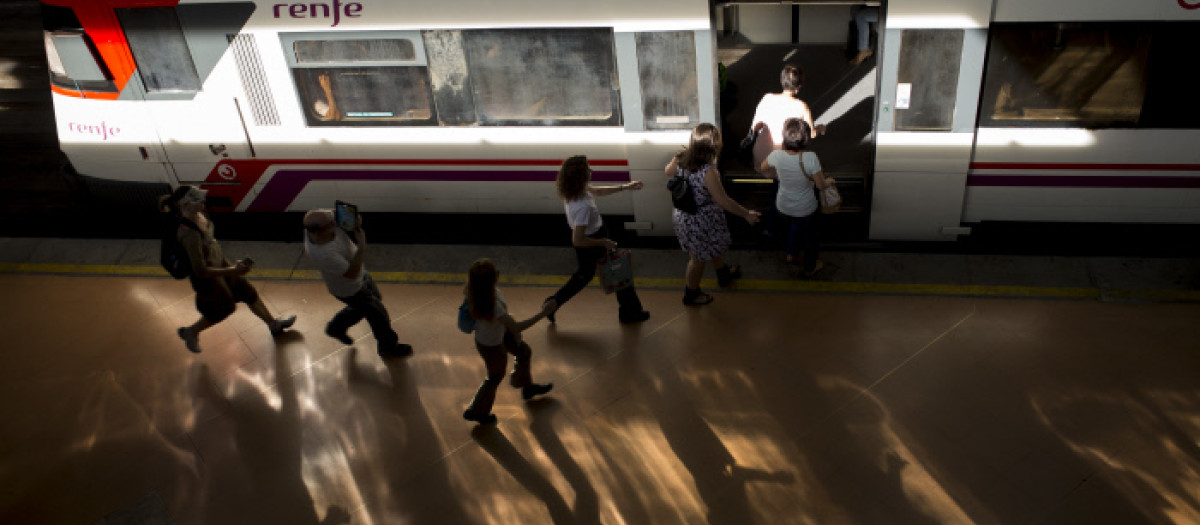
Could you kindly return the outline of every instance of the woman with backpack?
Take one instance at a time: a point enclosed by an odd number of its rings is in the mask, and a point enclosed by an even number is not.
[[[696,209],[690,213],[677,207],[673,212],[674,228],[682,249],[690,255],[685,274],[686,286],[682,304],[690,306],[707,304],[713,301],[713,296],[701,291],[700,285],[706,263],[711,263],[715,269],[720,287],[727,287],[742,274],[739,265],[726,265],[722,258],[732,242],[724,212],[727,211],[745,219],[751,226],[759,221],[760,213],[744,207],[728,196],[724,190],[716,165],[722,145],[721,134],[716,126],[703,122],[693,129],[687,148],[675,155],[665,169],[668,176],[678,175],[684,178],[691,189]]]
[[[487,374],[468,408],[463,413],[464,419],[482,424],[494,423],[497,417],[491,412],[497,390],[505,375],[507,366],[507,353],[515,356],[513,372],[510,379],[512,387],[521,389],[522,399],[527,400],[550,391],[554,385],[533,383],[530,371],[531,347],[522,340],[521,332],[531,326],[554,310],[555,302],[549,298],[543,305],[542,311],[530,318],[520,322],[515,321],[508,312],[503,296],[496,287],[500,274],[491,260],[484,258],[475,261],[470,267],[465,292],[468,311],[474,322],[472,329],[477,350],[485,364]]]
[[[267,324],[273,336],[278,336],[294,324],[296,317],[276,318],[271,314],[253,286],[243,277],[252,269],[253,261],[248,258],[232,263],[225,258],[214,236],[214,227],[210,219],[203,213],[206,192],[194,186],[182,185],[173,192],[159,198],[160,210],[171,215],[178,225],[176,232],[178,242],[186,250],[190,271],[188,276],[196,296],[195,303],[202,317],[191,325],[179,328],[177,333],[192,353],[201,352],[198,339],[200,332],[225,319],[235,310],[237,301],[248,304],[254,314]]]

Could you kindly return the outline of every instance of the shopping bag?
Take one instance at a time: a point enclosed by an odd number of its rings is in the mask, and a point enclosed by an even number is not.
[[[608,251],[604,259],[598,262],[598,273],[600,277],[601,285],[607,295],[633,285],[633,275],[631,263],[631,252],[627,250]]]

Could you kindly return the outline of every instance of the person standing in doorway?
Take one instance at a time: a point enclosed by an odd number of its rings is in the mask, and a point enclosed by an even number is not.
[[[789,118],[799,118],[805,121],[814,132],[814,137],[825,133],[826,127],[822,125],[814,126],[812,114],[808,105],[800,98],[799,93],[804,81],[804,72],[798,65],[788,63],[784,65],[780,73],[781,93],[767,93],[761,98],[752,121],[753,130],[757,137],[753,146],[754,166],[757,170],[769,153],[782,147],[783,122]]]
[[[850,61],[851,65],[856,66],[860,64],[872,55],[873,52],[869,44],[870,38],[871,24],[877,25],[879,20],[879,7],[875,6],[854,6],[852,16],[855,23],[856,35],[857,53]]]
[[[391,326],[391,321],[377,286],[363,265],[367,245],[360,214],[356,215],[353,242],[348,234],[335,225],[333,210],[321,209],[307,212],[303,219],[305,231],[305,254],[321,274],[328,290],[334,297],[346,304],[325,327],[325,334],[350,346],[354,341],[346,334],[349,328],[366,318],[377,341],[377,353],[384,358],[408,356],[412,354],[412,346],[398,342],[398,335]]]
[[[160,211],[168,213],[178,222],[177,238],[181,246],[186,250],[190,266],[189,279],[196,296],[195,304],[202,317],[191,325],[179,328],[177,333],[191,352],[200,354],[199,333],[224,320],[235,311],[237,301],[248,305],[253,313],[267,324],[272,335],[278,336],[295,323],[296,316],[277,318],[271,314],[254,287],[244,276],[252,270],[253,262],[249,257],[232,263],[224,256],[220,246],[215,239],[215,228],[208,216],[203,213],[207,192],[191,185],[181,185],[172,193],[159,198]]]

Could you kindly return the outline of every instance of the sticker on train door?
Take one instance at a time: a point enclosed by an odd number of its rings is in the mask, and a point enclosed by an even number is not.
[[[911,101],[912,85],[911,83],[899,83],[897,86],[896,105],[896,109],[908,109]]]

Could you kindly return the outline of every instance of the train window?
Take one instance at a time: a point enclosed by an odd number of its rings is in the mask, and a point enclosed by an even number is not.
[[[995,25],[991,32],[979,126],[1100,128],[1123,127],[1195,128],[1200,112],[1178,102],[1190,99],[1188,71],[1178,65],[1190,61],[1188,50],[1200,23],[1159,23],[1097,22],[1093,23],[1016,23]]]
[[[43,37],[51,83],[57,86],[74,90],[116,92],[116,87],[109,72],[91,40],[83,30],[80,22],[71,8],[52,6],[42,4]]]
[[[635,34],[643,112],[646,129],[689,129],[699,122],[698,85],[696,70],[695,41],[693,33],[689,31],[671,32],[648,32]]]
[[[1196,35],[1200,33],[1200,22],[1154,23],[1150,30],[1152,38],[1149,61],[1146,68],[1147,82],[1146,95],[1138,127],[1147,128],[1192,129],[1200,128],[1200,104],[1195,104],[1195,83],[1192,79],[1192,68],[1180,65],[1194,63]]]
[[[174,7],[153,7],[148,8],[126,8],[116,9],[116,13],[123,27],[139,73],[148,94],[154,93],[191,92],[200,90],[200,79]]]
[[[899,55],[898,82],[908,93],[907,107],[902,107],[901,95],[897,96],[894,131],[948,131],[952,128],[964,34],[963,30],[927,29],[909,29],[902,32]]]
[[[407,31],[382,31],[384,32],[284,33],[281,38],[308,126],[384,126],[436,124],[436,115],[423,48],[418,33]]]
[[[51,80],[54,84],[64,87],[89,91],[115,91],[115,85],[97,57],[95,50],[87,36],[80,31],[48,31],[43,34]]]
[[[424,43],[429,63],[429,72],[440,125],[447,126],[472,125],[476,123],[475,105],[463,44],[462,30],[429,30],[422,33]]]
[[[298,40],[293,43],[296,60],[301,63],[354,62],[373,62],[410,61],[415,59],[415,47],[411,41],[406,39],[364,39],[360,40]]]
[[[507,29],[462,31],[479,124],[486,125],[547,125],[620,126],[621,120],[612,29],[603,28],[557,28],[553,29]]]
[[[78,81],[105,81],[109,79],[100,68],[89,46],[85,35],[77,33],[47,33],[45,37],[48,54],[48,64],[51,71],[56,74]]]
[[[379,67],[300,68],[292,70],[306,110],[305,115],[310,125],[394,125],[404,123],[428,123],[433,116],[429,96],[429,88],[423,68],[397,66]]]

